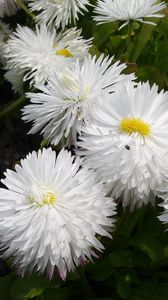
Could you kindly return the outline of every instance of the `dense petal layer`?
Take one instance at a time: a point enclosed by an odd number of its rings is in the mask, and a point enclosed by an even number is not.
[[[136,88],[131,82],[127,82],[118,86],[115,93],[107,96],[103,99],[99,99],[99,105],[93,108],[94,116],[93,124],[87,127],[83,128],[83,135],[82,140],[79,144],[82,149],[80,151],[81,155],[86,155],[86,162],[90,164],[92,168],[96,170],[100,179],[106,184],[107,190],[111,192],[114,197],[123,199],[123,206],[131,205],[132,208],[136,206],[139,207],[144,203],[153,202],[157,186],[162,185],[164,176],[166,176],[168,168],[168,92],[158,92],[158,88],[155,84],[151,89],[149,83],[139,83]]]
[[[27,105],[23,110],[23,121],[33,121],[33,126],[30,133],[37,133],[40,129],[45,139],[49,140],[53,144],[58,144],[63,137],[69,137],[69,142],[75,144],[77,137],[77,133],[80,134],[83,123],[86,123],[92,114],[92,108],[97,102],[98,97],[105,93],[110,93],[114,91],[116,83],[130,79],[134,79],[134,74],[126,75],[120,74],[126,66],[125,64],[119,64],[118,61],[112,64],[112,58],[110,59],[101,55],[96,61],[96,57],[87,56],[82,64],[79,60],[69,68],[66,67],[63,71],[50,77],[47,85],[39,85],[35,86],[40,90],[40,93],[28,93],[28,96],[31,100],[31,104]]]
[[[166,8],[166,4],[163,2],[159,3],[158,4],[156,0],[126,0],[128,1],[122,0],[99,0],[97,1],[97,5],[95,8],[95,13],[98,15],[94,17],[94,20],[100,23],[112,22],[118,20],[123,21],[127,21],[123,24],[125,25],[127,24],[129,20],[135,20],[155,25],[155,23],[152,23],[144,20],[144,18],[149,17],[163,17],[164,15],[160,13],[159,13],[162,9]]]
[[[22,275],[28,270],[35,269],[43,273],[45,269],[51,277],[56,266],[62,278],[65,279],[67,271],[71,271],[83,261],[90,259],[94,254],[94,248],[100,251],[103,250],[103,246],[96,237],[97,234],[110,237],[109,229],[113,222],[113,218],[109,218],[115,214],[115,204],[112,199],[106,197],[102,186],[97,181],[94,172],[90,171],[85,167],[79,169],[80,165],[80,159],[74,160],[72,155],[63,149],[56,158],[55,152],[50,149],[44,149],[37,153],[33,152],[21,161],[21,165],[16,165],[16,171],[7,170],[5,174],[6,178],[2,180],[7,189],[0,188],[0,227],[1,245],[6,250],[4,256],[7,257],[15,256],[14,262],[19,271]]]
[[[33,83],[46,82],[49,76],[54,72],[60,71],[65,65],[73,63],[77,58],[82,60],[88,53],[88,48],[89,50],[91,40],[85,41],[80,35],[81,31],[74,28],[65,31],[58,34],[56,32],[54,29],[49,29],[44,25],[39,26],[41,27],[36,26],[36,30],[34,31],[30,28],[26,26],[22,27],[23,26],[18,25],[17,29],[10,37],[4,50],[4,55],[7,59],[7,63],[6,70],[16,69],[19,71],[19,75],[24,73],[24,81],[29,80]]]
[[[53,0],[29,0],[29,6],[32,11],[38,11],[39,13],[36,18],[36,20],[40,23],[46,23],[51,24],[54,22],[55,26],[59,28],[60,26],[64,29],[67,24],[77,20],[78,20],[78,15],[84,13],[82,12],[87,11],[86,5],[88,5],[90,1],[86,0],[61,0],[57,1]]]

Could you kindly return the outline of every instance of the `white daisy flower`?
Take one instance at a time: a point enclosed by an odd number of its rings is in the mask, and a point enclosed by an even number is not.
[[[149,83],[139,83],[136,88],[131,81],[126,83],[118,85],[115,93],[106,96],[99,100],[99,104],[93,108],[94,119],[93,124],[83,129],[84,133],[79,145],[82,149],[78,152],[82,155],[86,155],[86,161],[91,167],[97,171],[99,178],[106,184],[108,192],[110,192],[113,197],[122,199],[124,207],[128,205],[132,208],[139,207],[149,202],[153,203],[157,188],[162,185],[164,177],[167,172],[168,168],[168,92],[158,92],[158,87],[154,84],[151,89]]]
[[[54,72],[59,71],[67,64],[73,63],[77,58],[82,59],[88,54],[88,50],[90,46],[91,40],[84,40],[80,35],[81,31],[74,28],[68,30],[57,35],[55,30],[49,30],[44,24],[39,27],[37,26],[35,31],[27,27],[18,26],[16,30],[9,39],[5,49],[5,56],[8,60],[7,65],[8,70],[15,68],[20,69],[20,73],[24,73],[24,81],[29,80],[33,83],[34,82],[45,82],[48,78]]]
[[[17,12],[18,8],[18,7],[15,0],[0,0],[0,17],[3,18],[4,16],[8,16],[13,15]]]
[[[104,23],[111,22],[119,20],[120,21],[125,21],[123,25],[120,28],[120,29],[124,26],[128,24],[129,20],[134,20],[149,24],[156,25],[155,23],[148,21],[144,20],[144,18],[150,17],[154,17],[159,18],[165,16],[161,13],[159,13],[162,9],[166,8],[166,6],[165,2],[158,3],[158,1],[154,0],[98,0],[94,12],[98,15],[94,17],[94,20],[98,22],[99,24]]]
[[[51,24],[54,22],[55,25],[58,29],[60,26],[64,29],[66,25],[67,25],[73,21],[75,23],[76,20],[78,20],[78,16],[79,14],[83,14],[84,11],[87,11],[86,5],[88,5],[90,1],[86,0],[29,0],[29,6],[32,12],[33,11],[38,11],[39,13],[36,18],[37,22],[42,23]]]
[[[16,165],[16,171],[7,170],[5,174],[6,178],[1,181],[8,189],[0,188],[0,227],[1,247],[6,248],[5,257],[14,257],[14,263],[22,275],[27,271],[31,272],[34,269],[40,272],[46,271],[51,278],[56,267],[62,279],[66,278],[67,271],[73,271],[76,266],[95,255],[93,248],[102,252],[104,248],[100,241],[96,238],[96,234],[111,237],[109,231],[114,222],[113,218],[108,217],[115,215],[115,204],[112,199],[106,197],[102,185],[96,182],[95,173],[85,168],[80,168],[80,158],[75,159],[72,155],[63,149],[56,158],[56,153],[50,148],[38,152],[27,155],[26,159],[21,160],[21,165]]]
[[[134,75],[121,75],[121,73],[126,66],[125,64],[120,64],[117,62],[111,65],[113,57],[110,59],[101,55],[96,61],[96,56],[92,58],[91,56],[86,57],[82,65],[79,61],[70,67],[64,69],[62,73],[53,75],[45,86],[41,84],[35,87],[40,90],[40,93],[28,93],[27,96],[31,99],[31,104],[27,105],[23,110],[23,121],[33,121],[33,126],[29,133],[37,133],[40,129],[45,139],[49,140],[53,144],[58,144],[63,136],[67,138],[70,134],[71,143],[76,143],[77,133],[80,134],[83,123],[87,121],[92,110],[92,106],[96,103],[97,99],[102,93],[106,92],[106,93],[114,91],[115,83],[122,80],[134,79]]]

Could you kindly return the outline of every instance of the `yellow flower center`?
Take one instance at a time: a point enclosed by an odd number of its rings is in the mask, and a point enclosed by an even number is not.
[[[150,136],[151,132],[151,130],[150,125],[146,123],[142,120],[138,118],[125,118],[120,122],[120,126],[119,127],[121,132],[122,132],[126,133],[130,135],[133,133],[139,133],[139,135],[143,137]]]
[[[31,195],[29,199],[29,200],[31,204],[35,204],[38,207],[43,207],[45,205],[52,205],[56,202],[54,201],[57,201],[56,195],[51,192],[45,192],[43,195],[43,197],[37,198],[34,194],[34,196]]]
[[[44,197],[42,201],[42,206],[46,204],[49,205],[53,205],[55,201],[55,195],[50,192],[47,192]]]
[[[72,53],[67,49],[66,48],[62,48],[62,49],[56,51],[56,55],[58,55],[68,57],[73,57]]]

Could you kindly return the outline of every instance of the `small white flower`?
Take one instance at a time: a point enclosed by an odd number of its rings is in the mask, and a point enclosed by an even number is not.
[[[0,17],[3,18],[4,16],[8,16],[12,15],[16,13],[18,9],[18,7],[15,0],[0,0]]]
[[[37,26],[35,31],[27,27],[18,26],[16,30],[9,39],[5,49],[5,56],[8,60],[6,70],[14,69],[20,69],[20,73],[24,74],[24,81],[29,80],[33,83],[34,82],[45,82],[52,73],[60,70],[67,64],[73,63],[77,58],[82,59],[88,54],[88,50],[90,46],[90,40],[86,41],[80,35],[81,31],[74,28],[68,30],[59,34],[57,34],[55,30],[49,30],[44,24],[39,27]]]
[[[48,139],[53,144],[57,145],[63,136],[67,137],[71,134],[72,143],[76,143],[76,136],[78,132],[80,134],[83,123],[87,121],[92,111],[92,107],[96,105],[97,99],[102,93],[106,92],[106,93],[114,91],[114,87],[116,82],[130,78],[130,79],[134,79],[134,75],[122,75],[120,74],[126,66],[125,64],[120,64],[117,62],[111,65],[113,57],[110,59],[101,55],[99,59],[90,56],[86,57],[83,64],[78,61],[70,67],[64,69],[62,73],[53,75],[49,80],[47,85],[39,85],[35,86],[40,90],[40,93],[27,93],[31,100],[31,104],[26,106],[23,111],[23,121],[33,121],[33,126],[30,133],[37,133],[40,129],[45,139]]]
[[[75,22],[78,18],[78,14],[83,14],[83,11],[87,11],[86,5],[88,5],[90,1],[86,0],[29,0],[29,6],[32,12],[33,11],[38,11],[39,13],[36,18],[36,20],[40,23],[52,24],[54,22],[55,25],[58,29],[60,26],[64,29],[66,25],[67,25],[73,21]]]
[[[130,205],[131,209],[141,206],[149,202],[153,203],[158,186],[162,186],[165,177],[168,169],[168,92],[158,92],[158,87],[154,84],[151,89],[149,83],[139,83],[136,88],[131,81],[117,86],[116,92],[99,100],[99,104],[93,108],[94,119],[93,124],[83,129],[84,133],[79,144],[82,149],[78,152],[82,155],[86,155],[86,163],[89,163],[91,167],[97,171],[99,179],[106,184],[108,190],[115,199],[121,198],[124,207]]]
[[[97,5],[94,11],[98,15],[94,17],[95,22],[96,21],[100,23],[98,24],[104,23],[111,22],[119,20],[120,21],[126,21],[120,28],[128,24],[129,20],[136,20],[141,22],[150,24],[155,25],[155,23],[148,21],[144,20],[144,18],[150,17],[154,17],[159,18],[164,16],[163,14],[159,13],[162,9],[166,8],[166,4],[164,2],[158,3],[158,1],[154,0],[98,0]]]
[[[26,159],[21,160],[21,165],[16,165],[16,171],[7,170],[5,174],[6,178],[1,181],[8,189],[0,188],[0,228],[1,246],[6,249],[4,256],[9,257],[13,256],[15,265],[22,275],[27,271],[31,272],[34,269],[40,272],[46,271],[51,278],[56,267],[62,279],[66,278],[67,271],[71,271],[83,261],[85,261],[95,255],[94,248],[100,251],[105,249],[96,236],[97,234],[110,237],[109,226],[113,225],[114,219],[109,217],[115,215],[115,204],[112,199],[106,197],[102,185],[96,182],[95,173],[85,168],[80,168],[80,158],[75,159],[72,155],[63,149],[56,158],[56,153],[51,148],[27,155]]]

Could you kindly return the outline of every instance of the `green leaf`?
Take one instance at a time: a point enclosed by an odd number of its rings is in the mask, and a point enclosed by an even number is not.
[[[71,296],[73,293],[73,288],[72,290],[71,286],[67,286],[65,287],[64,285],[64,287],[56,289],[57,288],[52,288],[46,289],[44,293],[43,294],[43,300],[68,300]]]
[[[139,65],[138,64],[138,68],[136,70],[136,75],[137,75],[139,80],[144,81],[149,80],[149,82],[153,84],[154,83],[158,84],[161,87],[159,88],[164,88],[166,83],[164,78],[165,76],[164,74],[160,72],[160,70],[153,66]],[[165,64],[167,63],[166,61]]]
[[[89,52],[92,56],[96,55],[98,57],[102,54],[97,47],[98,46],[93,45],[89,50]]]
[[[31,277],[17,278],[13,283],[11,287],[10,292],[12,299],[17,300],[22,300],[33,299],[33,298],[42,294],[46,287],[50,286],[51,283],[46,279],[41,276],[32,275]]]
[[[91,278],[97,281],[103,281],[109,277],[113,274],[114,270],[108,262],[107,260],[103,260],[105,261],[94,263],[96,264],[89,264],[86,269],[87,275]]]
[[[137,274],[135,270],[136,269],[130,268],[124,273],[126,274],[123,274],[124,281],[130,285],[130,284],[134,283],[137,279]]]
[[[117,30],[118,30],[118,24],[117,22],[113,22],[113,23],[102,24],[98,26],[95,27],[94,38],[94,43],[98,48],[102,48],[103,51],[105,48],[105,46],[110,40],[111,35]]]
[[[137,237],[133,239],[133,244],[144,252],[155,262],[161,260],[163,256],[163,248],[161,244],[158,239],[157,239],[153,236],[150,234],[145,234],[143,235],[137,236]]]
[[[140,258],[136,256],[136,254],[128,250],[121,250],[119,251],[113,251],[109,256],[109,261],[112,267],[116,268],[123,267],[130,267],[140,265],[142,264],[142,261],[138,259]]]
[[[1,277],[0,280],[0,299],[5,300],[10,300],[13,298],[11,298],[9,293],[10,287],[15,279],[14,275],[7,275],[9,276]]]
[[[128,283],[125,281],[125,277],[120,275],[121,274],[117,274],[116,276],[117,280],[117,291],[119,295],[122,299],[130,299],[131,295],[131,290]]]
[[[23,299],[27,300],[28,299],[32,299],[41,295],[42,295],[42,294],[44,290],[43,288],[31,288],[29,292],[24,295]]]
[[[132,298],[130,299],[133,300],[147,300],[145,299],[152,300],[167,300],[168,298],[168,284],[166,283],[159,283],[156,282],[152,283],[145,283],[139,284],[138,288],[136,288],[136,292],[134,293]]]
[[[139,57],[141,54],[146,45],[150,39],[153,31],[155,27],[155,26],[150,25],[146,24],[143,24],[141,30],[140,34],[139,34],[137,42],[133,52],[133,54],[131,58],[131,61],[136,62]],[[150,21],[157,23],[159,22],[159,18],[157,21],[156,18],[150,18]]]

